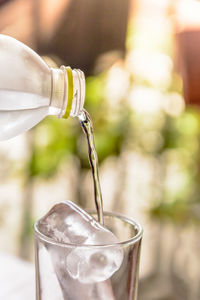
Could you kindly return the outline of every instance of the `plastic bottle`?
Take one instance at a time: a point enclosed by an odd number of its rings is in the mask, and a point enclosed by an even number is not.
[[[25,45],[15,39],[5,35],[0,35],[0,140],[5,140],[15,136],[31,128],[48,115],[55,115],[59,117],[78,116],[83,109],[85,94],[85,78],[82,71],[63,66],[59,69],[49,67],[35,52]]]

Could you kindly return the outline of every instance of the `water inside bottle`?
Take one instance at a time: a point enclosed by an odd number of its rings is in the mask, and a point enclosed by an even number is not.
[[[49,98],[40,96],[40,95],[23,92],[21,92],[14,90],[0,90],[0,129],[1,127],[0,136],[0,140],[5,140],[13,137],[23,132],[28,130],[34,126],[38,123],[48,115],[51,114],[55,115],[58,114],[58,109],[49,106],[49,102],[50,102]]]

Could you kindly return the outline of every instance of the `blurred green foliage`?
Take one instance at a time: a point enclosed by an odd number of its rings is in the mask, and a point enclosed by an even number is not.
[[[76,137],[78,133],[78,129],[76,125],[74,126],[69,126],[72,124],[68,124],[55,118],[46,118],[34,131],[34,144],[30,161],[29,162],[30,176],[33,177],[38,176],[47,178],[53,176],[57,171],[62,160],[66,158],[69,154],[77,152],[76,151],[77,144],[76,146],[77,141]]]
[[[46,177],[47,178],[55,175],[61,163],[70,155],[75,155],[80,160],[81,168],[89,168],[89,164],[87,154],[87,145],[81,127],[77,118],[73,120],[72,118],[65,120],[49,117],[38,125],[34,130],[34,144],[32,154],[29,163],[30,176]],[[89,77],[87,80],[86,96],[85,107],[90,113],[94,122],[95,140],[98,153],[99,164],[107,157],[111,155],[119,155],[125,137],[124,132],[128,130],[129,114],[129,110],[124,107],[118,116],[108,117],[112,115],[112,111],[108,104],[107,100],[104,96],[105,73],[97,77]]]

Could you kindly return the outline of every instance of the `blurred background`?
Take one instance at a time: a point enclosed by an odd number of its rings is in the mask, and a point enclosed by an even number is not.
[[[143,225],[144,233],[140,271],[139,300],[200,300],[200,243],[199,238],[200,208],[200,115],[198,107],[200,103],[200,1],[190,0],[70,0],[0,0],[0,32],[16,38],[33,48],[37,52],[52,66],[69,65],[73,68],[80,68],[85,72],[87,85],[85,106],[93,119],[96,145],[99,158],[101,180],[105,210],[117,211],[137,220]],[[69,199],[84,207],[94,208],[93,184],[87,156],[87,145],[77,119],[60,120],[55,117],[48,117],[29,132],[0,144],[0,240],[0,250],[33,262],[33,223],[52,207],[54,203]]]

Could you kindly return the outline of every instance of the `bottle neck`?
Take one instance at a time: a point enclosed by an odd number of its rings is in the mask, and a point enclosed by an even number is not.
[[[75,69],[72,70],[70,67],[61,66],[60,69],[55,68],[51,68],[51,91],[50,110],[50,114],[56,115],[60,118],[67,118],[70,116],[74,117],[79,116],[83,109],[85,98],[85,78],[84,74],[81,70]]]

